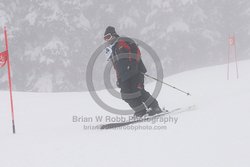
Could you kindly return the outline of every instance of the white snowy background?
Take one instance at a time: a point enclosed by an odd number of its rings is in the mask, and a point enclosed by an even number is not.
[[[153,125],[149,123],[140,123],[141,126],[161,126],[166,125],[168,130],[84,130],[82,125],[96,125],[98,122],[88,123],[72,122],[72,116],[84,116],[88,117],[101,116],[114,116],[96,105],[91,98],[88,92],[82,93],[31,93],[15,92],[16,127],[17,133],[13,136],[11,126],[11,119],[9,105],[9,97],[7,92],[0,92],[1,109],[0,116],[0,166],[7,167],[66,167],[70,166],[79,167],[85,166],[94,167],[100,166],[111,167],[119,166],[124,167],[130,166],[135,167],[142,166],[149,167],[156,166],[163,167],[168,166],[181,167],[185,166],[202,167],[233,167],[237,166],[246,167],[250,165],[249,155],[250,151],[250,135],[249,131],[250,125],[249,119],[250,115],[250,108],[249,104],[250,94],[249,60],[240,62],[241,75],[237,80],[233,74],[228,82],[225,74],[227,66],[222,65],[185,72],[166,78],[165,81],[180,87],[184,87],[192,93],[191,98],[167,87],[163,88],[158,98],[161,105],[165,105],[168,109],[195,104],[196,110],[177,114],[178,120],[177,124],[164,124],[159,122]],[[106,91],[97,92],[108,99],[112,98]],[[121,108],[126,108],[121,100],[117,105]],[[149,90],[153,88],[154,83],[145,86]]]
[[[23,91],[47,92],[86,91],[87,89],[85,82],[86,68],[89,59],[91,55],[99,45],[103,43],[103,35],[106,27],[109,25],[115,26],[119,34],[139,39],[147,43],[156,51],[162,62],[164,69],[164,75],[169,76],[176,73],[195,68],[214,65],[223,64],[227,62],[228,35],[234,33],[236,37],[238,59],[246,59],[249,57],[250,25],[250,1],[246,0],[177,0],[126,0],[124,1],[118,0],[12,0],[0,0],[0,50],[4,50],[3,36],[1,27],[6,25],[8,29],[11,60],[12,66],[13,82],[14,90]],[[0,89],[7,89],[7,82],[6,78],[1,69],[0,78]],[[94,79],[99,82],[95,85],[99,89],[104,89],[104,84],[98,80],[103,74],[99,72]],[[144,60],[149,72],[153,74],[154,69],[151,64],[151,61],[145,58]],[[104,58],[96,64],[97,70],[104,69],[106,64]],[[142,57],[147,57],[144,53]]]
[[[250,94],[250,63],[249,59],[250,27],[250,1],[244,0],[178,0],[125,0],[62,0],[0,0],[0,51],[4,51],[3,26],[7,26],[9,41],[9,50],[11,62],[13,85],[13,95],[15,111],[16,135],[12,134],[11,116],[6,68],[0,69],[0,167],[62,167],[103,166],[107,167],[120,166],[144,167],[161,166],[181,167],[186,166],[201,167],[249,167],[250,142],[250,108],[249,104]],[[167,124],[167,130],[84,130],[82,126],[92,124],[97,126],[97,122],[76,123],[71,120],[73,116],[93,117],[98,116],[115,116],[99,107],[94,101],[87,90],[86,81],[86,68],[91,55],[103,42],[103,34],[105,29],[109,24],[115,26],[119,34],[139,39],[147,43],[157,52],[164,69],[164,81],[189,92],[193,95],[188,97],[164,85],[158,98],[160,105],[170,109],[192,105],[196,106],[195,110],[174,115],[179,118],[177,124]],[[112,106],[122,109],[128,109],[127,104],[121,100],[113,98],[104,87],[103,78],[103,72],[106,65],[105,56],[100,55],[94,70],[94,83],[100,96],[106,102]],[[228,35],[235,34],[239,72],[239,79],[236,78],[234,61],[230,65],[230,80],[227,80]],[[151,76],[156,74],[155,65],[151,63],[152,59],[142,48],[144,62]],[[152,92],[156,82],[146,78],[146,89]],[[150,123],[140,123],[141,126],[154,126]],[[162,126],[162,123],[156,123],[155,126]]]

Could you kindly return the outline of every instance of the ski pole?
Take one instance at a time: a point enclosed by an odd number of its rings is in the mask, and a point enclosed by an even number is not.
[[[176,86],[173,86],[158,79],[147,74],[143,73],[142,74],[147,77],[155,80],[162,83],[163,84],[167,85],[168,86],[181,92],[187,94],[185,95],[191,96],[191,94],[180,89],[175,87]]]

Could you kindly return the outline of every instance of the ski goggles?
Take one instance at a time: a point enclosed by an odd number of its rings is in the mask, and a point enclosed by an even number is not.
[[[112,37],[111,33],[109,33],[105,35],[104,38],[105,41],[108,41],[112,39]]]

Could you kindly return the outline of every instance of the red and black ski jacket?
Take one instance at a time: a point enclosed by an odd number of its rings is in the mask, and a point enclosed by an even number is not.
[[[135,41],[130,38],[126,37],[118,37],[118,38],[114,44],[113,43],[112,52],[113,54],[111,58],[113,64],[116,71],[118,81],[124,82],[125,81],[135,75],[142,73],[146,73],[146,68],[141,59],[141,54],[140,50],[135,42]]]

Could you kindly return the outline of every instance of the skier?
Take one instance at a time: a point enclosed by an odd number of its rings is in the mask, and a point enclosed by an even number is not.
[[[120,89],[122,99],[129,104],[129,105],[135,112],[134,117],[142,117],[148,113],[149,117],[162,112],[161,108],[160,108],[156,99],[151,96],[149,92],[144,89],[144,75],[147,71],[141,59],[141,54],[139,49],[135,42],[131,39],[127,37],[120,37],[116,32],[114,27],[108,26],[105,31],[104,36],[104,40],[107,42],[108,46],[105,51],[110,53],[108,59],[112,61],[114,68],[116,72],[117,80],[116,84]],[[149,99],[151,99],[150,103],[145,102]],[[138,106],[143,106],[142,108]],[[148,107],[148,112],[146,111]]]

